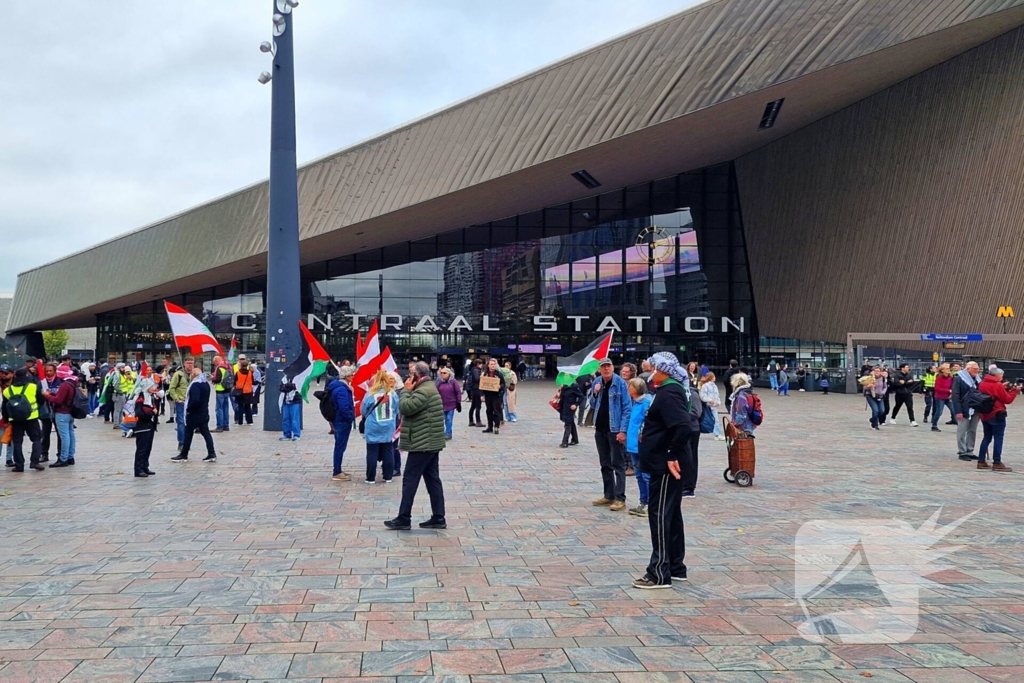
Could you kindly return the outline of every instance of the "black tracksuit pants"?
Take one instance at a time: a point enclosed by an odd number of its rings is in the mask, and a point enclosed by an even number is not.
[[[673,574],[682,576],[686,569],[684,561],[685,555],[685,536],[681,505],[684,483],[667,473],[650,474],[648,513],[652,544],[652,555],[646,574],[658,584],[669,584]]]
[[[155,434],[155,431],[152,426],[145,428],[141,431],[137,430],[133,432],[135,443],[134,474],[138,474],[147,473],[150,469],[150,458],[152,446]]]
[[[186,426],[184,442],[181,451],[181,455],[187,458],[192,444],[194,434],[198,432],[204,439],[207,449],[207,455],[216,457],[216,452],[212,436],[209,430],[209,414],[202,417],[194,417],[186,414]]]
[[[567,445],[568,443],[579,444],[579,439],[577,430],[577,426],[574,420],[570,419],[568,422],[564,422],[564,431],[562,443]]]
[[[685,459],[680,460],[681,477],[683,491],[694,491],[696,486],[698,475],[698,451],[700,436],[699,430],[691,436]]]
[[[487,417],[488,429],[495,429],[499,428],[503,419],[502,410],[503,410],[502,397],[500,392],[489,391],[483,392]]]
[[[893,419],[895,419],[900,410],[901,406],[906,405],[908,415],[911,422],[915,422],[913,395],[911,394],[903,394],[897,393],[895,396],[895,403],[891,415]]]
[[[424,481],[430,500],[433,520],[440,521],[445,519],[445,505],[443,487],[439,474],[439,452],[412,451],[407,454],[403,477],[402,496],[397,520],[410,523],[413,503],[422,477]]]

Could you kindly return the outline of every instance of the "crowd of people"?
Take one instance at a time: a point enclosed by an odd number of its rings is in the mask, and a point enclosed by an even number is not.
[[[1013,470],[1002,462],[1002,451],[1007,415],[1006,407],[1021,393],[1022,384],[1005,381],[1005,371],[992,363],[983,376],[978,362],[971,361],[963,365],[959,363],[931,365],[921,377],[914,377],[909,364],[903,364],[895,371],[883,365],[865,365],[860,368],[860,384],[870,413],[869,422],[872,429],[879,430],[884,426],[896,424],[900,410],[904,407],[910,427],[918,427],[915,417],[915,396],[920,394],[924,404],[924,423],[931,419],[931,431],[940,433],[939,422],[944,410],[948,408],[951,419],[943,424],[956,427],[958,460],[977,461],[977,469],[1008,472]],[[983,435],[978,454],[974,451],[980,424]],[[988,464],[988,450],[992,447],[992,463]]]

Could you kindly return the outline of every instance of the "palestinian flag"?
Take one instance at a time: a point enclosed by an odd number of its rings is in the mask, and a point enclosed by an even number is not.
[[[301,355],[292,363],[284,369],[283,374],[294,383],[304,401],[309,402],[307,395],[311,382],[316,378],[326,373],[328,365],[331,361],[328,354],[304,324],[300,320],[299,325],[302,333],[303,347]]]
[[[598,369],[600,360],[608,357],[610,351],[612,336],[612,332],[608,332],[583,350],[558,362],[559,373],[556,380],[556,385],[568,385],[574,383],[579,376],[595,373]]]
[[[231,342],[229,351],[227,356],[227,360],[228,364],[232,365],[236,362],[237,356],[237,341],[234,333],[231,338]]]

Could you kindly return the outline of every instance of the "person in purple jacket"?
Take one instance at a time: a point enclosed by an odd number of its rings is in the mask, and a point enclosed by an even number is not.
[[[451,440],[453,436],[453,428],[454,414],[461,411],[461,397],[462,391],[458,382],[454,377],[450,367],[442,367],[439,371],[439,376],[435,383],[442,400],[445,419],[445,432],[447,440]]]

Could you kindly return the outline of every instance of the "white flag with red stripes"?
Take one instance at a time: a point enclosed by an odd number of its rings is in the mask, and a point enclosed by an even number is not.
[[[220,355],[224,355],[218,342],[208,328],[198,319],[179,306],[165,301],[165,308],[176,344],[179,350],[187,348],[194,354],[200,354],[204,352],[212,352]]]

